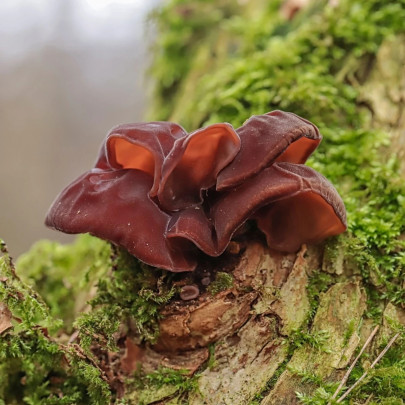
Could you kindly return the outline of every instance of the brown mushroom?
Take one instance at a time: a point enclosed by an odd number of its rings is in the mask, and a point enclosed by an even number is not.
[[[172,211],[198,205],[203,201],[202,192],[215,185],[218,173],[234,159],[240,148],[240,139],[231,125],[225,124],[215,124],[195,132],[176,141],[168,159],[166,159],[162,169],[162,178],[158,194],[159,202],[164,208]]]
[[[182,287],[180,293],[180,297],[181,299],[186,301],[188,300],[192,300],[198,297],[199,295],[199,290],[198,286],[194,285],[187,285]]]
[[[173,123],[158,122],[122,125],[113,129],[105,140],[95,167],[81,176],[62,191],[49,210],[46,220],[46,225],[67,233],[82,233],[87,232],[121,246],[147,264],[172,271],[190,271],[196,267],[199,250],[210,256],[217,256],[223,253],[233,236],[247,220],[256,220],[259,229],[265,234],[270,247],[283,251],[295,251],[303,243],[313,243],[346,230],[345,206],[334,188],[321,174],[302,164],[317,146],[322,138],[313,124],[291,113],[276,112],[250,118],[242,127],[235,131],[230,124],[215,124],[187,135],[183,128]]]
[[[154,177],[154,181],[153,186],[150,192],[150,196],[155,196],[159,187],[161,178],[161,170],[165,158],[172,149],[174,143],[177,139],[184,138],[187,134],[185,130],[180,126],[170,122],[151,122],[147,123],[125,124],[113,128],[109,133],[104,143],[97,161],[95,167],[102,169],[137,169],[148,173]]]
[[[266,236],[269,247],[285,252],[292,252],[298,250],[303,243],[316,243],[330,236],[339,234],[346,229],[346,217],[344,205],[338,193],[331,183],[313,169],[307,166],[288,163],[275,163],[251,180],[226,193],[212,209],[218,240],[223,241],[220,249],[225,248],[231,236],[245,219],[254,218],[257,222],[259,228]],[[231,210],[229,205],[243,207],[247,205],[245,201],[250,201],[250,209]]]
[[[190,240],[208,255],[217,256],[225,250],[236,230],[248,219],[256,219],[259,228],[266,234],[269,247],[286,252],[292,252],[298,250],[302,243],[316,243],[330,236],[339,234],[346,229],[346,218],[344,205],[339,195],[331,183],[313,169],[306,166],[287,163],[276,163],[252,178],[231,190],[223,192],[211,206],[209,215],[210,221],[205,221],[201,211],[189,209],[177,215],[177,222],[168,230],[167,235],[169,239],[182,237]],[[211,232],[215,232],[213,238]]]
[[[158,208],[148,194],[152,186],[153,178],[148,174],[138,170],[101,171],[97,169],[93,169],[80,177],[70,185],[60,194],[48,213],[46,220],[47,226],[69,233],[83,233],[87,232],[126,248],[129,252],[144,262],[160,268],[176,271],[192,270],[196,264],[195,259],[187,257],[186,250],[182,251],[173,242],[171,246],[166,243],[165,233],[171,216]]]
[[[217,190],[222,190],[241,183],[275,161],[282,161],[294,163],[304,163],[310,155],[318,146],[322,138],[317,127],[308,121],[292,113],[277,110],[263,115],[253,116],[241,127],[236,130],[241,140],[241,146],[240,151],[232,163],[225,168],[219,175],[217,181]]]

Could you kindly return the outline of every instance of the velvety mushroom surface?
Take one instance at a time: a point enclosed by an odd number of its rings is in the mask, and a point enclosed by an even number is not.
[[[316,243],[330,236],[339,234],[346,229],[346,215],[342,200],[333,186],[320,174],[303,164],[321,141],[321,136],[315,125],[292,113],[274,111],[266,114],[252,117],[236,130],[228,123],[214,124],[189,134],[179,125],[168,122],[156,122],[121,125],[111,130],[103,144],[95,168],[85,173],[64,189],[56,199],[47,214],[46,226],[68,233],[89,233],[123,247],[140,260],[150,265],[172,271],[190,271],[196,268],[199,251],[211,256],[218,256],[223,253],[237,230],[248,220],[254,220],[266,237],[269,247],[284,252],[295,252],[304,243]]]

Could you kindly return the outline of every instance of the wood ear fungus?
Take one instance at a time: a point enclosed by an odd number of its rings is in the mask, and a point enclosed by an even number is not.
[[[115,128],[107,135],[94,168],[85,173],[65,188],[55,200],[46,217],[46,226],[68,233],[89,233],[123,247],[140,260],[152,266],[176,272],[195,270],[199,250],[210,256],[219,256],[224,252],[236,231],[248,220],[255,220],[260,230],[265,234],[269,247],[286,252],[297,251],[302,243],[316,243],[328,237],[343,232],[346,228],[346,215],[343,202],[334,187],[320,174],[303,164],[321,141],[321,135],[314,124],[290,112],[274,111],[263,115],[251,117],[244,125],[237,129],[226,123],[212,125],[189,134],[179,125],[168,122],[156,122],[122,125]]]

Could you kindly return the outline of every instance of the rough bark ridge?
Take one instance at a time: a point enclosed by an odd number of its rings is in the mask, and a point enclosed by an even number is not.
[[[231,272],[234,280],[233,286],[222,291],[213,296],[208,292],[203,293],[195,300],[189,302],[173,301],[163,309],[164,317],[160,322],[160,332],[158,342],[153,346],[133,348],[129,369],[126,360],[129,349],[127,344],[125,362],[128,371],[133,372],[140,361],[145,373],[151,373],[163,366],[176,370],[187,370],[188,376],[197,373],[197,388],[186,397],[183,392],[170,385],[157,390],[150,387],[133,391],[128,397],[133,403],[164,404],[186,403],[191,404],[249,404],[262,397],[261,404],[298,404],[297,392],[310,395],[320,381],[339,381],[350,363],[360,343],[365,341],[373,328],[373,321],[365,318],[367,295],[363,287],[361,274],[337,255],[330,256],[322,246],[305,246],[296,254],[285,255],[269,250],[261,240],[255,240],[240,246],[241,251],[237,263]],[[383,312],[386,316],[377,341],[394,333],[386,318],[402,323],[405,319],[405,311],[388,304]],[[332,275],[320,289],[316,284],[316,280],[326,275]]]
[[[212,345],[210,364],[200,375],[198,379],[199,392],[188,399],[191,404],[218,404],[222,403],[245,404],[264,386],[288,355],[288,346],[283,343],[285,338],[304,323],[307,317],[309,305],[306,289],[308,274],[314,268],[319,268],[318,250],[313,249],[309,255],[305,246],[297,255],[282,255],[268,250],[259,240],[247,243],[240,255],[238,262],[231,273],[234,279],[233,286],[213,296],[208,292],[201,294],[199,298],[189,303],[175,301],[163,310],[165,317],[160,323],[159,339],[153,350],[148,350],[139,358],[146,372],[152,371],[150,366],[157,355],[156,351],[166,360],[161,363],[170,368],[187,369],[192,373],[202,368],[209,356],[208,345]],[[133,399],[137,398],[134,392]]]

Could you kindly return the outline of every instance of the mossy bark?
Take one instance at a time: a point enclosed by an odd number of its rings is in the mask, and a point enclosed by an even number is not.
[[[236,285],[213,297],[199,296],[198,303],[182,304],[181,311],[172,306],[172,312],[165,310],[165,319],[161,324],[165,345],[174,347],[177,352],[185,349],[188,354],[193,347],[199,352],[210,345],[209,367],[203,355],[199,360],[200,364],[193,364],[193,371],[199,368],[196,390],[187,396],[186,404],[294,404],[311,395],[320,384],[338,384],[356,353],[371,333],[374,321],[366,316],[370,305],[380,305],[382,309],[381,326],[374,343],[368,351],[369,356],[375,356],[377,347],[394,335],[394,324],[405,326],[405,310],[386,301],[372,302],[373,298],[366,293],[366,284],[381,288],[378,279],[365,281],[353,258],[347,257],[344,247],[331,241],[326,250],[321,246],[304,247],[295,255],[281,255],[270,251],[258,241],[249,243],[232,272]],[[371,115],[370,124],[373,129],[388,131],[393,134],[391,144],[380,152],[388,155],[394,153],[400,158],[404,180],[405,84],[404,80],[405,52],[403,35],[385,40],[375,57],[351,61],[345,73],[360,93],[359,102]],[[165,404],[184,403],[184,394],[171,392],[154,398],[154,403]],[[330,276],[327,287],[313,295],[311,280],[321,274]],[[164,338],[167,325],[172,322],[174,342]],[[143,390],[129,394],[135,404],[144,394]],[[188,311],[202,311],[202,316],[193,319]],[[171,352],[165,352],[166,365],[170,367]],[[392,398],[390,403],[402,403],[400,398]],[[371,395],[361,403],[373,403]],[[306,337],[301,341],[303,331],[314,339]],[[176,362],[176,369],[183,366]],[[183,368],[189,368],[184,361]],[[206,305],[206,314],[202,309]]]
[[[186,395],[173,385],[167,384],[157,390],[152,386],[130,392],[126,396],[133,404],[174,404],[217,405],[222,404],[243,405],[252,403],[271,404],[298,404],[297,392],[310,395],[315,389],[318,381],[339,382],[360,344],[364,342],[371,330],[370,322],[364,321],[367,297],[360,274],[339,266],[335,267],[336,262],[324,255],[323,246],[305,246],[295,255],[283,255],[269,250],[262,242],[254,241],[248,243],[231,273],[234,278],[234,286],[219,293],[212,298],[207,292],[189,304],[183,302],[171,303],[161,323],[161,334],[157,345],[148,348],[142,347],[134,358],[130,371],[135,371],[137,360],[142,364],[144,372],[151,373],[163,366],[177,370],[186,370],[191,379],[196,375],[194,389]],[[319,302],[314,297],[310,280],[319,276],[323,272],[333,273],[326,286],[316,292]],[[405,325],[405,312],[389,303],[383,313]],[[392,331],[385,320],[378,338],[391,335]]]
[[[373,31],[381,16],[384,4],[375,0],[365,3],[357,2],[352,9],[349,1],[340,0],[355,16],[340,10],[344,17],[334,18],[334,11],[320,12],[323,1],[313,1],[314,7],[297,15],[297,20],[280,23],[275,34],[260,27],[252,34],[248,32],[245,45],[255,42],[259,51],[247,59],[235,63],[236,73],[223,61],[232,60],[233,50],[240,46],[240,37],[225,34],[203,38],[200,49],[197,40],[188,44],[196,55],[182,78],[176,77],[175,105],[166,108],[167,114],[191,126],[198,126],[206,120],[235,118],[235,126],[253,113],[258,114],[274,108],[285,108],[300,114],[320,125],[333,153],[321,149],[321,160],[315,162],[330,175],[340,168],[343,174],[333,178],[349,209],[349,234],[316,246],[304,246],[295,254],[284,255],[270,250],[258,234],[235,242],[224,256],[201,264],[201,270],[210,271],[214,288],[200,287],[201,293],[196,300],[181,301],[177,291],[184,283],[201,281],[198,271],[191,275],[173,275],[143,266],[125,255],[109,259],[110,247],[102,242],[82,239],[78,245],[64,248],[63,252],[49,244],[36,252],[40,265],[35,271],[33,262],[20,260],[20,269],[30,271],[35,285],[57,316],[65,319],[64,334],[49,335],[48,330],[54,321],[37,294],[25,287],[16,276],[4,249],[0,261],[0,355],[0,394],[11,403],[63,403],[198,404],[327,404],[353,358],[377,324],[381,327],[347,383],[352,384],[370,364],[392,336],[399,331],[402,337],[387,353],[382,365],[351,398],[352,403],[402,404],[405,393],[405,354],[404,233],[404,217],[395,217],[395,210],[404,210],[404,195],[398,192],[405,181],[405,84],[404,80],[405,50],[403,33],[392,35],[379,44],[369,39],[385,37]],[[225,63],[219,79],[231,88],[210,89],[212,102],[217,94],[221,97],[216,106],[199,105],[193,94],[193,85]],[[368,154],[374,157],[376,146],[362,143],[362,130],[391,133],[390,143],[378,147],[378,162],[368,160]],[[254,5],[248,1],[246,15],[253,19],[269,8],[267,0]],[[180,20],[194,10],[179,1],[174,20],[176,29]],[[74,297],[80,297],[80,309],[84,300],[94,298],[87,314],[79,316]],[[389,178],[396,165],[381,165],[393,156],[398,158],[402,177]],[[336,141],[339,136],[346,137],[348,155],[332,155],[345,143]],[[229,13],[240,9],[243,2],[225,1]],[[296,79],[296,60],[304,62],[302,81]],[[326,61],[331,70],[324,71],[319,56],[324,54],[335,59]],[[371,27],[366,19],[354,13],[363,8],[370,12]],[[197,11],[211,7],[206,1],[195,1]],[[311,22],[295,35],[295,30],[307,17]],[[213,279],[221,273],[231,276],[231,282]],[[341,158],[349,161],[350,171],[339,167]],[[82,287],[83,267],[91,284]],[[228,74],[236,74],[240,82],[226,82]],[[384,8],[390,21],[398,10]],[[376,201],[376,192],[387,193],[387,198]],[[374,207],[383,218],[369,218]],[[355,47],[360,36],[367,51]],[[327,170],[324,157],[331,158],[332,170]],[[395,218],[403,224],[385,223],[386,218]],[[312,33],[314,22],[323,27],[318,32]],[[70,280],[65,274],[67,267],[75,276]],[[345,128],[333,139],[333,131],[339,131],[339,124]],[[355,217],[363,208],[367,205],[366,215]],[[160,92],[168,98],[173,87]],[[277,61],[267,67],[270,54]],[[382,185],[370,185],[375,179],[384,181]],[[284,46],[301,45],[284,52]],[[347,16],[347,25],[336,27]],[[206,13],[208,23],[217,23]],[[293,93],[290,99],[281,99],[289,92]],[[207,107],[215,109],[212,115],[207,114]],[[364,162],[374,170],[364,170]],[[73,328],[71,320],[79,317]],[[324,28],[322,18],[329,19]]]

